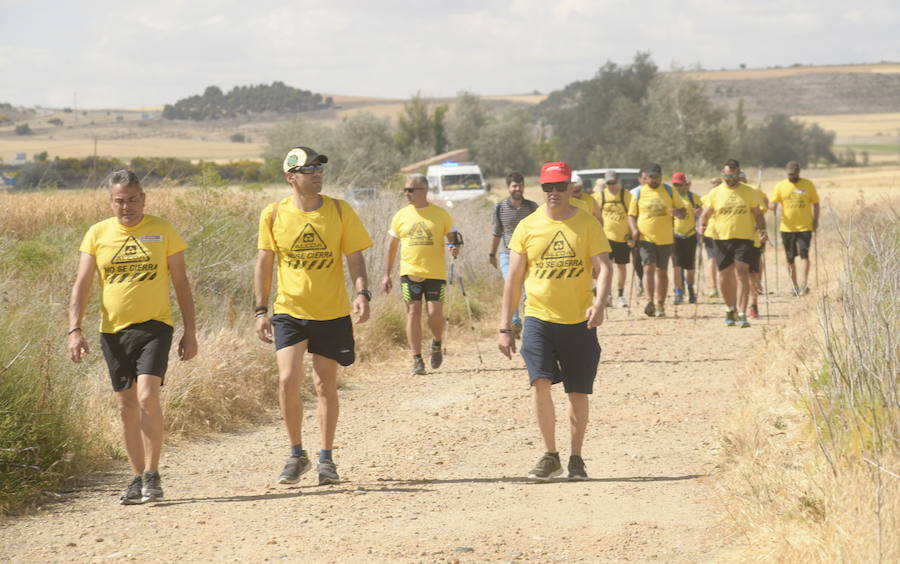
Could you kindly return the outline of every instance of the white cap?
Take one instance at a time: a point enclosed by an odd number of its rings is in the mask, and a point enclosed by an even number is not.
[[[572,184],[579,185],[583,186],[584,184],[581,178],[578,174],[573,173],[571,177],[570,182]]]

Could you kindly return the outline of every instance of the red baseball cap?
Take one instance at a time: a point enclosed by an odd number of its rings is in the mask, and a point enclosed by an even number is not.
[[[540,184],[562,182],[569,182],[571,178],[572,172],[570,166],[564,162],[548,162],[543,165],[540,174],[539,180]]]
[[[687,178],[684,172],[675,172],[670,179],[673,184],[687,184]]]

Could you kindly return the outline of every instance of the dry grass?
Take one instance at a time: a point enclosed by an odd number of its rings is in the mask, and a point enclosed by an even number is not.
[[[817,124],[827,130],[834,131],[839,138],[845,138],[864,137],[868,138],[882,136],[884,143],[896,143],[900,126],[900,113],[869,113],[866,114],[801,115],[793,116],[797,120],[811,124]]]
[[[192,160],[221,161],[244,160],[260,160],[265,146],[261,143],[235,143],[225,140],[177,139],[165,137],[143,137],[107,140],[101,137],[97,145],[97,155],[117,158],[127,161],[135,157],[171,157]],[[0,158],[8,162],[15,158],[16,153],[23,152],[30,157],[41,152],[47,152],[51,157],[72,158],[82,158],[94,155],[94,142],[92,137],[85,136],[80,138],[67,138],[53,139],[37,137],[21,138],[0,138]]]
[[[730,561],[832,562],[837,561],[898,561],[900,557],[900,487],[900,419],[896,384],[898,348],[893,335],[900,321],[896,298],[900,289],[900,240],[896,213],[886,206],[872,207],[861,201],[855,208],[847,206],[827,229],[821,243],[824,256],[842,257],[822,265],[825,282],[816,298],[808,298],[809,307],[798,311],[789,324],[767,335],[765,346],[752,357],[765,360],[745,373],[741,386],[744,399],[724,430],[725,472],[719,483],[729,547],[721,556]]]
[[[767,69],[748,69],[736,70],[685,72],[679,74],[695,80],[741,80],[775,78],[781,78],[790,76],[814,74],[849,73],[869,73],[892,74],[900,73],[900,64],[894,63],[883,63],[879,64],[845,65],[777,68]]]

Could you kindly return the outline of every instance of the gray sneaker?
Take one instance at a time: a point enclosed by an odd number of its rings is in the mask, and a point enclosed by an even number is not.
[[[299,456],[293,456],[289,457],[278,479],[278,483],[283,484],[294,484],[299,482],[300,476],[311,468],[311,464],[308,455],[304,454]]]
[[[318,463],[317,469],[318,473],[319,485],[337,484],[341,481],[337,472],[335,463],[329,459]]]
[[[413,362],[413,366],[411,371],[411,375],[425,375],[426,373],[424,362],[421,356],[414,356]]]
[[[558,476],[562,473],[562,469],[558,454],[554,455],[550,453],[545,453],[539,460],[534,468],[528,473],[528,478],[538,481],[544,482],[548,481],[552,478]]]
[[[577,481],[578,480],[587,480],[588,478],[584,462],[581,456],[577,455],[571,455],[568,464],[568,476],[569,480]]]
[[[655,310],[655,315],[657,318],[666,317],[666,314],[665,309],[663,304],[657,304]]]
[[[442,344],[432,341],[431,350],[430,361],[430,365],[432,369],[437,369],[441,366],[443,358],[442,351]]]
[[[141,476],[135,476],[132,481],[120,498],[122,505],[143,504],[143,497],[142,493],[143,481]]]
[[[142,502],[151,502],[159,500],[163,498],[163,490],[161,486],[161,479],[158,471],[154,470],[149,470],[144,472],[143,476],[142,497]]]

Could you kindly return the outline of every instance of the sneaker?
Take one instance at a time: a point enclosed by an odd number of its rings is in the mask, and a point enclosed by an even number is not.
[[[655,317],[660,318],[667,316],[663,304],[658,304],[655,308]]]
[[[806,295],[810,293],[810,288],[806,285],[804,285],[799,288],[799,295]]]
[[[143,504],[143,495],[142,493],[143,481],[141,476],[136,476],[132,481],[120,498],[122,505]]]
[[[627,308],[628,306],[627,300],[622,296],[619,296],[616,301],[616,306],[620,308]]]
[[[674,294],[674,299],[673,301],[674,305],[681,305],[684,301],[684,294],[682,290],[675,289]]]
[[[154,470],[149,470],[144,472],[143,476],[142,497],[142,502],[151,502],[159,500],[163,498],[163,490],[161,486],[161,479],[158,471]]]
[[[336,466],[334,462],[330,460],[320,461],[317,466],[319,485],[337,484],[341,481],[336,470]]]
[[[283,484],[294,484],[299,482],[300,476],[311,468],[311,463],[306,453],[299,456],[293,456],[289,457],[278,479],[278,483]]]
[[[725,325],[730,327],[735,326],[736,322],[736,313],[732,310],[727,310],[725,316]]]
[[[737,321],[739,324],[740,328],[748,328],[751,326],[747,318],[746,314],[742,313],[737,315]]]
[[[756,304],[752,304],[749,308],[749,312],[748,317],[750,318],[757,319],[759,316],[758,306]]]
[[[414,356],[413,363],[413,367],[411,371],[411,375],[425,375],[426,373],[424,362],[421,356],[417,355],[418,356]]]
[[[645,314],[649,317],[653,317],[655,314],[656,310],[655,306],[653,302],[648,302],[644,310]]]
[[[534,468],[528,473],[528,478],[531,479],[544,482],[548,481],[552,478],[558,476],[562,473],[562,469],[558,454],[545,453],[539,460]]]
[[[432,340],[430,360],[430,365],[432,369],[437,369],[441,366],[443,357],[442,352],[442,346],[440,343],[436,343]]]
[[[797,297],[800,296],[800,288],[798,287],[794,287],[792,290],[791,294],[793,297]]]
[[[706,296],[710,298],[717,298],[719,297],[719,293],[717,290],[713,289],[706,292]]]
[[[568,464],[568,476],[569,480],[577,481],[578,480],[587,480],[588,478],[583,459],[577,455],[571,455]]]

